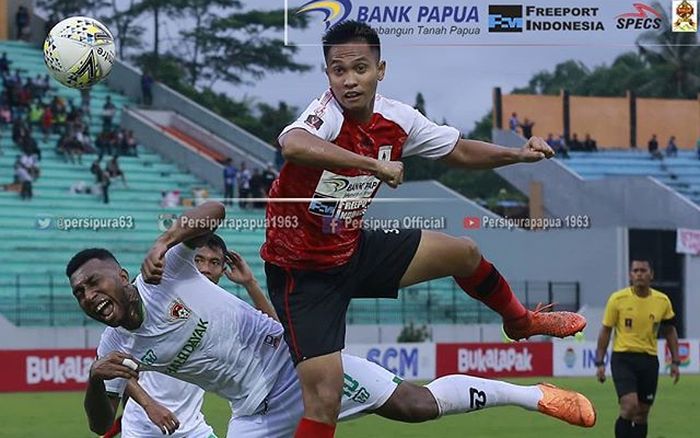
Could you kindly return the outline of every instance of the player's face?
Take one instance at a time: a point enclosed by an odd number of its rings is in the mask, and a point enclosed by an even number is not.
[[[371,115],[378,82],[383,79],[385,72],[385,62],[379,60],[376,54],[367,43],[357,42],[352,42],[331,47],[327,57],[326,73],[329,79],[331,90],[342,107],[352,113],[364,113],[368,111]]]
[[[198,248],[194,260],[198,270],[211,281],[217,285],[224,272],[225,266],[222,250],[209,248],[207,245],[202,247]]]
[[[633,286],[640,287],[649,287],[653,279],[653,273],[650,267],[648,262],[642,261],[633,261],[631,265],[630,274],[630,281]]]
[[[69,280],[74,296],[85,314],[100,322],[113,327],[121,326],[128,313],[129,305],[125,289],[129,284],[128,274],[116,262],[93,259],[85,263],[73,273]]]

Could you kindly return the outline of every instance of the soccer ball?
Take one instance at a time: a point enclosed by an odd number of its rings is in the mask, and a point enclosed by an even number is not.
[[[44,60],[50,74],[59,82],[68,87],[81,89],[88,88],[107,77],[111,70],[115,59],[115,46],[113,37],[107,27],[99,21],[89,17],[75,16],[63,20],[52,28],[44,43]]]

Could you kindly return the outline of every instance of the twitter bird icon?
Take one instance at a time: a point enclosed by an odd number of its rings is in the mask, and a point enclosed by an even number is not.
[[[52,216],[37,216],[35,224],[35,228],[41,230],[45,230],[51,228],[52,224],[53,218]]]

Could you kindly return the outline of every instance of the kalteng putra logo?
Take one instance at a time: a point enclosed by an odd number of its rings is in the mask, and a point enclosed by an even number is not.
[[[301,6],[297,11],[296,14],[315,12],[321,12],[325,14],[323,22],[325,23],[327,29],[333,25],[346,19],[351,14],[352,6],[350,0],[313,0]]]

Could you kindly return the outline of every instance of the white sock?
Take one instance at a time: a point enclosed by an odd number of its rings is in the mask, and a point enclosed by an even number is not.
[[[440,416],[464,413],[491,407],[508,405],[519,406],[529,410],[537,410],[538,403],[544,393],[536,386],[522,386],[500,381],[480,378],[466,375],[448,375],[435,380],[426,385],[437,401]]]

